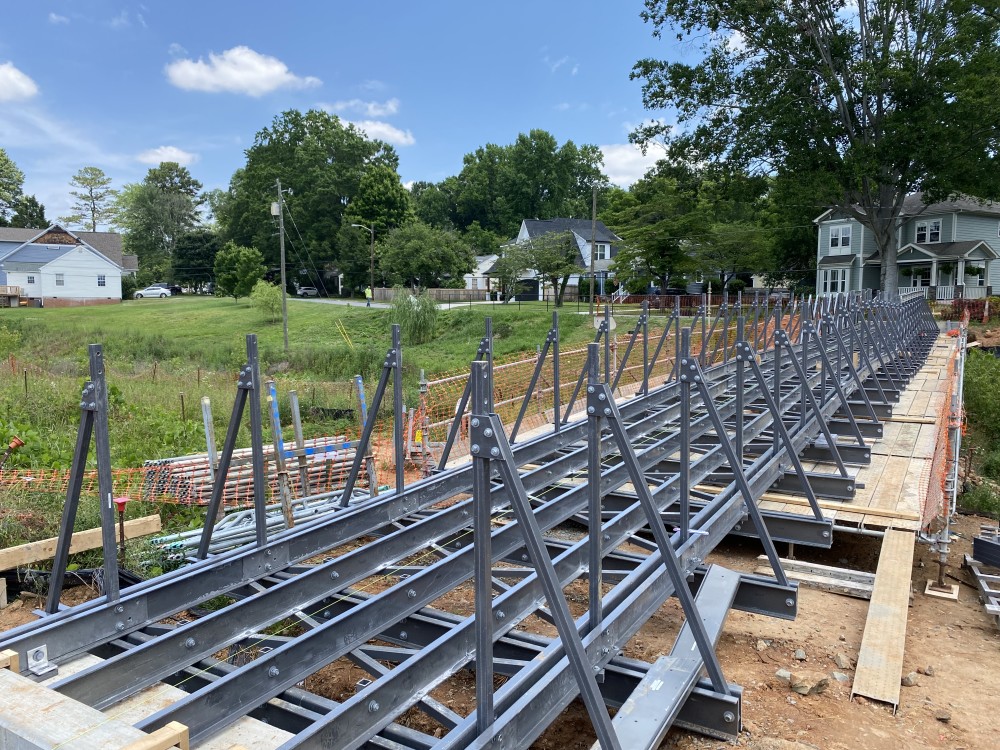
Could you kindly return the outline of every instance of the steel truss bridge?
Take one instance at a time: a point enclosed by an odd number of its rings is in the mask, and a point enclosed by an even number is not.
[[[208,556],[211,528],[206,526],[200,554],[181,570],[119,589],[112,510],[102,506],[106,563],[104,596],[78,607],[60,609],[58,593],[68,553],[68,534],[61,540],[46,617],[0,636],[0,648],[18,652],[23,673],[42,677],[90,652],[102,661],[72,674],[60,674],[51,689],[112,715],[116,704],[161,681],[181,687],[185,696],[135,724],[147,732],[180,721],[196,743],[248,715],[290,732],[285,748],[526,748],[579,696],[602,748],[656,748],[672,725],[720,738],[735,738],[741,726],[741,688],[728,681],[715,649],[730,609],[789,619],[795,618],[799,592],[781,568],[774,541],[829,547],[833,531],[815,497],[851,497],[854,481],[846,466],[870,462],[870,441],[930,349],[938,331],[923,298],[885,299],[857,294],[782,304],[724,305],[710,319],[703,308],[692,321],[673,316],[659,340],[650,340],[644,310],[617,373],[606,356],[608,325],[602,325],[567,408],[555,397],[551,427],[515,439],[494,411],[489,334],[471,368],[467,393],[470,461],[438,472],[404,487],[399,463],[396,490],[372,498],[354,488],[375,419],[369,420],[339,511],[269,536],[260,522],[254,544]],[[91,346],[91,380],[84,388],[75,476],[81,473],[93,436],[104,496],[110,494],[106,388],[100,346]],[[622,655],[644,624],[672,596],[686,617],[671,651],[650,664]],[[220,469],[223,475],[247,404],[255,450],[263,443],[256,338],[250,335]],[[704,563],[715,547],[731,533],[758,537],[773,575],[751,575]],[[345,659],[368,674],[342,703],[307,691],[302,681],[336,661]],[[475,674],[475,708],[469,713],[432,691],[462,669]],[[806,496],[812,515],[764,513],[757,506],[762,495],[774,486]],[[372,414],[389,388],[401,395],[401,350],[397,328],[373,401]],[[633,398],[615,398],[621,370],[641,356],[643,381]],[[440,602],[471,585],[474,613],[448,611]],[[587,611],[574,618],[565,591],[575,584],[586,593]],[[188,622],[177,617],[222,595],[227,605]],[[424,733],[399,722],[413,708],[439,730]],[[63,522],[71,530],[80,490],[70,482]],[[529,617],[554,625],[556,637],[538,636],[524,627]],[[803,458],[831,463],[834,473],[811,474],[802,467]],[[664,359],[673,360],[666,383],[651,376]],[[256,508],[264,508],[262,467],[257,465]],[[397,457],[402,457],[400,406],[396,406]],[[551,533],[575,523],[583,534]],[[557,318],[541,359],[558,336]]]

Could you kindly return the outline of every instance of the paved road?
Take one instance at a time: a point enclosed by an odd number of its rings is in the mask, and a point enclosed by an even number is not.
[[[314,303],[329,304],[346,306],[365,307],[365,300],[357,299],[322,298],[316,297],[303,298],[297,297],[288,297],[289,300]],[[391,304],[380,302],[372,302],[371,307],[388,309]]]

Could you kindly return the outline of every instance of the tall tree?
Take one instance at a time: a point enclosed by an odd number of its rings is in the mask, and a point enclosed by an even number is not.
[[[176,193],[187,195],[196,204],[200,205],[206,199],[201,194],[203,187],[202,183],[195,179],[187,168],[176,162],[161,162],[158,166],[150,168],[144,178],[144,182],[166,193]]]
[[[171,276],[176,283],[187,284],[198,288],[212,280],[216,257],[222,245],[221,239],[216,231],[205,228],[193,230],[180,235],[177,239],[171,261]]]
[[[407,284],[416,287],[460,287],[463,283],[463,275],[471,271],[474,263],[472,251],[457,233],[433,228],[421,222],[414,221],[392,231],[375,246],[382,273],[391,284]]]
[[[579,250],[571,232],[551,232],[521,244],[527,255],[527,265],[536,272],[538,276],[548,282],[555,294],[555,307],[561,307],[565,290],[571,276],[583,270],[575,263]]]
[[[265,270],[261,253],[254,248],[240,246],[230,241],[216,256],[214,268],[216,293],[223,296],[231,296],[236,300],[249,295],[257,282],[263,278]]]
[[[674,108],[682,129],[675,134],[659,123],[641,128],[632,137],[642,143],[666,135],[673,154],[684,154],[690,163],[728,161],[732,167],[770,173],[823,174],[830,178],[817,198],[857,219],[873,233],[882,256],[882,288],[892,293],[897,287],[895,232],[906,194],[919,189],[930,202],[958,190],[991,199],[999,196],[996,155],[1000,140],[1000,57],[1000,17],[992,0],[793,0],[787,2],[744,0],[646,0],[643,17],[654,26],[654,33],[687,36],[704,54],[697,63],[643,59],[635,65],[632,76],[643,80],[643,101],[649,109]],[[690,44],[676,47],[689,56]]]
[[[358,195],[362,178],[370,167],[382,165],[396,171],[399,160],[391,146],[381,141],[367,139],[361,131],[333,115],[317,110],[305,112],[290,110],[276,116],[270,126],[259,131],[246,154],[246,165],[234,174],[229,187],[229,194],[217,216],[226,237],[240,244],[258,247],[270,262],[277,262],[278,242],[269,204],[277,199],[276,180],[280,179],[283,188],[292,190],[284,202],[294,222],[287,230],[293,239],[290,253],[308,256],[312,263],[320,264],[336,259],[336,239],[349,206]]]
[[[72,213],[64,217],[59,220],[72,226],[78,226],[90,231],[97,232],[99,225],[107,225],[113,223],[115,218],[115,201],[119,192],[111,187],[112,180],[98,167],[89,166],[81,169],[70,181],[70,185],[78,189],[69,191],[74,200],[71,206]]]
[[[560,146],[554,137],[545,130],[535,129],[526,134],[520,134],[514,143],[506,146],[488,144],[465,156],[463,169],[458,176],[442,184],[454,197],[455,225],[464,230],[477,220],[482,228],[507,237],[514,235],[521,220],[527,218],[585,217],[590,215],[591,192],[594,184],[603,189],[609,182],[602,172],[603,157],[599,148],[592,145],[577,146],[570,140]]]
[[[16,207],[21,195],[24,179],[24,174],[9,157],[4,149],[0,147],[0,226],[5,226]]]
[[[10,221],[11,226],[24,228],[43,229],[49,227],[49,222],[45,215],[45,208],[34,195],[24,195],[16,203],[15,212]]]

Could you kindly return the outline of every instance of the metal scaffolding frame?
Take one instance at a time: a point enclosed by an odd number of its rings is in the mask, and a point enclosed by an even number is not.
[[[797,586],[784,575],[774,541],[830,546],[833,524],[822,516],[816,495],[850,498],[856,488],[847,466],[871,461],[870,439],[881,434],[880,422],[927,354],[938,331],[923,298],[887,299],[853,294],[772,305],[767,300],[723,305],[711,319],[705,303],[687,326],[675,310],[658,341],[651,342],[645,307],[616,371],[609,360],[609,315],[606,311],[568,406],[555,394],[551,429],[518,436],[523,410],[510,431],[493,411],[492,337],[488,323],[455,423],[470,403],[470,461],[448,469],[445,458],[458,436],[453,429],[436,474],[404,487],[401,475],[401,346],[395,329],[374,402],[393,384],[398,466],[395,492],[360,499],[352,478],[335,513],[268,536],[261,524],[255,544],[209,556],[207,532],[199,555],[188,566],[2,634],[0,648],[19,652],[25,673],[39,676],[89,651],[103,661],[58,680],[52,689],[105,711],[160,680],[179,686],[188,694],[135,725],[150,731],[179,720],[197,742],[245,716],[260,718],[295,735],[284,748],[527,748],[575,697],[582,698],[602,748],[655,748],[672,725],[731,739],[740,729],[741,690],[726,679],[715,648],[731,608],[790,619],[797,613]],[[686,618],[671,652],[650,664],[624,656],[630,640],[669,597],[676,597]],[[772,576],[742,574],[703,561],[730,533],[757,536],[771,564]],[[300,689],[302,681],[341,658],[369,673],[341,703]],[[249,335],[230,432],[234,436],[247,398],[260,433],[260,381],[255,338]],[[431,692],[460,670],[475,671],[475,710],[465,715]],[[761,512],[757,502],[772,486],[807,497],[812,515]],[[642,351],[642,379],[635,397],[616,400],[616,388],[632,356]],[[231,604],[190,622],[163,622],[223,594]],[[78,461],[85,460],[89,414],[106,423],[106,399],[84,408]],[[440,728],[434,735],[407,728],[399,719],[413,707]],[[468,590],[473,613],[446,612],[441,599]],[[587,610],[574,618],[565,591],[576,584],[586,591]],[[539,363],[551,352],[558,369],[559,318],[555,314]],[[552,623],[559,635],[545,638],[524,628],[529,617]],[[660,356],[673,357],[670,379],[657,386],[652,374]],[[800,458],[828,462],[833,473],[806,472]],[[368,452],[372,417],[357,448],[357,462]],[[551,535],[553,528],[574,522],[583,533]],[[71,486],[66,505],[75,507],[80,488]],[[98,467],[109,462],[98,439]]]

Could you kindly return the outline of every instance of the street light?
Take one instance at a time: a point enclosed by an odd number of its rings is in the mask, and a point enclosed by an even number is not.
[[[371,243],[370,248],[370,283],[369,287],[374,295],[374,250],[375,234],[374,229],[362,224],[352,223],[352,227],[364,229],[370,233]]]

